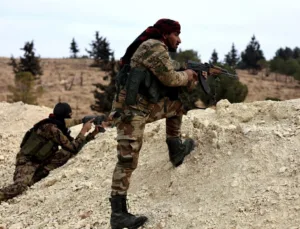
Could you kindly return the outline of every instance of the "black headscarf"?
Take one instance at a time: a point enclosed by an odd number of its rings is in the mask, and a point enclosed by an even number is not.
[[[63,133],[66,137],[67,136],[70,141],[74,140],[73,139],[70,134],[71,132],[66,126],[65,120],[63,119],[71,118],[70,115],[71,112],[72,114],[72,110],[69,104],[67,103],[62,103],[60,102],[55,105],[52,115],[51,113],[48,118],[42,120],[33,126],[35,130],[39,128],[39,126],[47,123],[51,123],[56,125]]]

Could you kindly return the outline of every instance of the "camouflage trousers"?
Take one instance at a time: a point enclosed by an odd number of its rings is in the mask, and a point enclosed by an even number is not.
[[[43,162],[38,162],[30,159],[23,155],[21,150],[17,155],[16,160],[16,166],[13,179],[13,184],[10,185],[1,189],[0,190],[0,201],[10,199],[22,193],[30,186],[39,181],[48,175],[50,171],[63,165],[72,157],[72,153],[66,150],[60,149]]]
[[[155,104],[151,104],[143,106],[143,101],[133,108],[134,109],[123,108],[121,117],[117,118],[115,124],[117,128],[117,155],[118,159],[113,174],[111,195],[126,195],[130,184],[130,178],[133,172],[137,167],[138,163],[139,153],[142,146],[144,129],[146,124],[161,119],[166,118],[166,137],[181,137],[181,131],[182,115],[186,113],[180,101],[171,101],[167,99]],[[114,102],[113,106],[118,108],[118,104]]]

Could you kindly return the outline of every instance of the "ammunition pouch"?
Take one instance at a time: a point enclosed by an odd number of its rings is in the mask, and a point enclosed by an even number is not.
[[[138,101],[138,94],[142,95],[143,97],[147,99],[148,102],[152,103],[156,103],[163,98],[168,95],[169,88],[165,86],[160,82],[158,78],[154,76],[151,72],[144,68],[132,68],[128,76],[125,89],[126,89],[126,96],[125,101],[126,105],[137,105]]]
[[[126,84],[126,94],[125,103],[128,105],[136,105],[137,103],[137,96],[140,90],[140,88],[142,85],[147,88],[148,87],[150,86],[151,78],[150,80],[151,75],[150,74],[146,69],[142,68],[132,68],[128,76],[128,78]]]
[[[29,138],[32,132],[33,132],[33,128],[32,128],[26,132],[24,136],[20,145],[20,147],[21,149]]]
[[[115,84],[116,88],[116,92],[117,98],[116,96],[116,101],[119,101],[119,94],[121,90],[121,89],[125,88],[126,82],[127,81],[130,70],[130,65],[127,64],[126,63],[118,73],[116,76],[116,82]]]
[[[42,161],[46,159],[50,156],[53,151],[54,147],[58,144],[56,144],[52,141],[40,136],[32,129],[32,130],[27,132],[26,134],[30,133],[29,137],[27,136],[27,140],[24,142],[23,140],[21,146],[21,150],[24,154],[24,155],[39,161]]]

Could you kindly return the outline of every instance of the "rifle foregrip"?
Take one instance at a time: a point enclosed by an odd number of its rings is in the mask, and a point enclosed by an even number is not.
[[[93,122],[94,125],[101,125],[103,121],[107,120],[106,119],[105,115],[96,116],[94,115],[89,115],[91,116],[86,116],[82,119],[82,123],[85,123],[93,119],[94,119]]]

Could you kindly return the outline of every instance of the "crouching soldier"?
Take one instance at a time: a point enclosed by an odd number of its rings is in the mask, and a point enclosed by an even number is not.
[[[71,119],[72,113],[70,105],[66,103],[59,103],[54,107],[53,114],[49,114],[49,117],[35,124],[25,135],[21,143],[20,148],[21,148],[16,157],[16,166],[13,179],[14,183],[4,188],[0,189],[0,201],[11,199],[25,191],[28,187],[39,181],[47,176],[51,170],[55,169],[63,165],[71,158],[77,154],[86,143],[94,139],[95,135],[102,129],[101,125],[96,125],[94,130],[85,136],[86,133],[91,129],[94,119],[89,118],[77,119]],[[84,122],[82,129],[75,139],[71,137],[69,127],[82,123]]]

